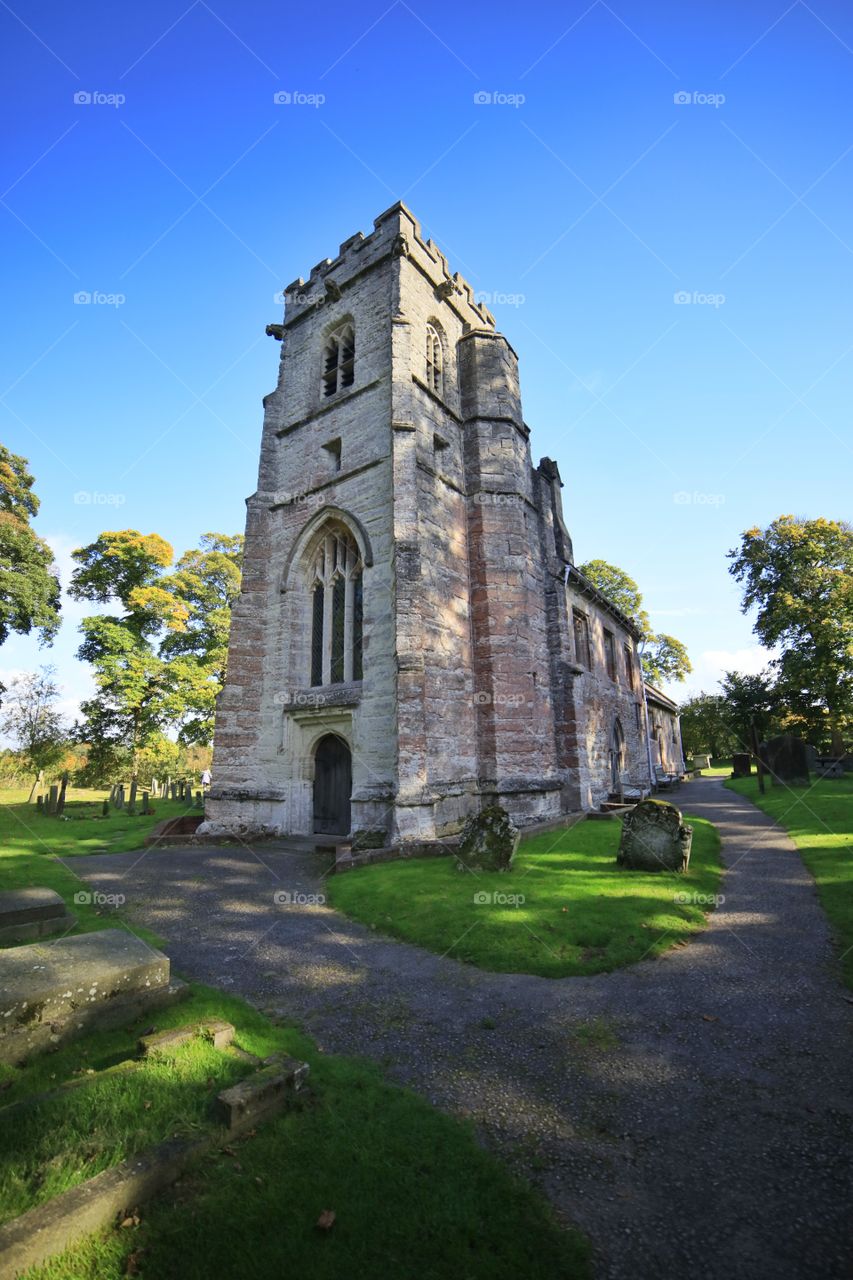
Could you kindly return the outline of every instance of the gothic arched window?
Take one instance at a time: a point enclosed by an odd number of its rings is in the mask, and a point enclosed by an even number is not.
[[[430,390],[441,396],[443,389],[442,349],[441,340],[437,331],[432,325],[428,323],[426,331],[426,380]]]
[[[347,323],[336,330],[327,338],[323,354],[322,390],[324,397],[332,396],[338,391],[352,386],[354,381],[354,359],[355,347],[354,330],[352,324]]]
[[[309,566],[309,588],[311,596],[311,685],[316,686],[362,679],[362,633],[363,623],[362,562],[356,542],[347,528],[339,523],[330,521],[321,534]]]

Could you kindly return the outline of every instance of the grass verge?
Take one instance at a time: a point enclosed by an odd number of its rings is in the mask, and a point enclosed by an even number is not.
[[[544,1201],[478,1145],[472,1128],[440,1114],[412,1092],[386,1084],[371,1063],[323,1055],[298,1029],[274,1024],[238,999],[195,985],[190,1000],[156,1015],[158,1028],[217,1016],[235,1023],[238,1045],[260,1056],[282,1049],[311,1063],[309,1087],[289,1110],[227,1150],[200,1160],[171,1192],[140,1208],[140,1225],[103,1231],[27,1276],[27,1280],[116,1280],[130,1274],[157,1280],[273,1280],[285,1275],[304,1275],[316,1280],[371,1280],[382,1274],[403,1280],[515,1280],[519,1275],[538,1280],[586,1280],[589,1274],[589,1248],[578,1232],[561,1230]],[[118,1076],[87,1086],[8,1121],[0,1172],[0,1203],[4,1214],[15,1213],[158,1139],[202,1126],[210,1098],[234,1072],[245,1075],[246,1067],[211,1047],[196,1044],[178,1052],[172,1061],[146,1065],[131,1078]],[[2,1095],[4,1102],[54,1085],[87,1069],[100,1069],[130,1055],[142,1024],[132,1029],[95,1034],[15,1073],[15,1084]],[[330,1208],[336,1215],[331,1231],[317,1230],[318,1216]]]
[[[787,831],[797,846],[806,866],[814,878],[819,898],[836,936],[840,954],[840,964],[845,983],[853,990],[853,845],[853,777],[834,780],[819,780],[806,787],[773,787],[768,780],[766,794],[759,793],[757,778],[753,777],[727,781],[724,785],[746,797]]]
[[[564,831],[542,834],[522,841],[512,869],[504,873],[471,873],[457,870],[455,859],[425,859],[374,865],[328,880],[328,892],[332,906],[382,932],[487,970],[564,977],[610,971],[659,954],[683,942],[704,923],[720,881],[719,840],[714,826],[703,819],[689,818],[695,830],[688,874],[625,872],[614,862],[622,826],[618,821],[584,821]]]

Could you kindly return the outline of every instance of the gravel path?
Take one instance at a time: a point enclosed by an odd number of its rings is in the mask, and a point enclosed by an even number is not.
[[[486,973],[378,935],[322,906],[276,903],[274,894],[322,894],[317,855],[310,852],[236,849],[177,850],[73,859],[67,864],[103,891],[124,893],[130,915],[165,936],[176,971],[230,990],[302,1023],[328,1052],[356,1052],[380,1060],[391,1079],[406,1083],[449,1112],[474,1118],[487,1144],[543,1189],[562,1218],[582,1226],[594,1243],[597,1276],[605,1280],[742,1280],[838,1277],[853,1275],[851,1231],[851,1000],[835,976],[829,931],[812,882],[789,838],[753,806],[714,779],[684,785],[678,805],[717,824],[723,839],[725,901],[700,937],[660,958],[608,975],[560,980]],[[616,1046],[583,1036],[592,1021],[616,1035]]]

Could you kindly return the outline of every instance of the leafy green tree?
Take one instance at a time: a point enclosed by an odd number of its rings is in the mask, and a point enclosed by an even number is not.
[[[685,645],[674,637],[664,633],[657,633],[650,638],[642,652],[642,664],[645,679],[654,685],[664,682],[682,682],[693,669]]]
[[[625,571],[601,559],[593,559],[579,566],[579,571],[625,614],[633,620],[644,636],[651,636],[651,625],[647,614],[642,606],[643,598],[637,583]]]
[[[648,615],[643,607],[643,598],[637,583],[625,571],[600,559],[593,559],[579,566],[579,571],[625,614],[633,620],[643,636],[642,663],[644,678],[652,683],[681,682],[692,669],[685,645],[675,638],[664,633],[654,634]]]
[[[55,571],[53,554],[48,544],[33,531],[29,521],[37,514],[40,503],[32,488],[34,481],[28,470],[28,461],[0,444],[0,645],[5,641],[10,633],[28,634],[34,629],[40,633],[42,643],[52,643],[60,624],[60,584]]]
[[[778,726],[778,720],[781,709],[779,693],[770,671],[749,675],[732,671],[725,673],[720,683],[723,693],[724,715],[737,742],[736,750],[752,752],[752,726],[754,725],[760,741]]]
[[[127,763],[134,778],[138,776],[140,752],[169,720],[163,701],[165,686],[164,666],[153,643],[174,603],[168,593],[160,592],[156,585],[163,569],[172,563],[172,547],[157,534],[144,535],[134,530],[102,533],[94,542],[72,553],[77,565],[68,592],[74,599],[120,605],[122,612],[114,615],[95,615],[83,619],[81,626],[83,637],[77,656],[93,666],[97,695],[80,706],[85,720],[77,735],[88,744],[90,769],[105,776]]]
[[[160,580],[160,588],[171,596],[174,603],[166,622],[167,633],[160,646],[160,654],[167,663],[172,683],[169,707],[173,721],[180,724],[180,739],[187,744],[209,745],[212,741],[216,698],[224,683],[232,605],[240,593],[243,537],[208,532],[200,539],[200,549],[186,552],[178,561],[174,573]]]
[[[843,754],[844,734],[853,711],[853,529],[848,523],[820,518],[810,520],[782,514],[764,530],[754,527],[742,535],[740,545],[729,552],[731,574],[743,587],[742,612],[756,609],[755,633],[765,646],[779,650],[779,656],[772,661],[781,691],[789,701],[825,710],[834,753]]]
[[[53,667],[47,666],[37,671],[14,678],[6,694],[2,727],[16,745],[20,758],[34,777],[29,799],[31,800],[41,772],[51,772],[62,762],[66,752],[68,730],[63,717],[56,706],[60,693]]]
[[[718,758],[729,756],[737,747],[738,742],[726,717],[726,705],[723,696],[701,692],[682,703],[680,710],[680,719],[682,738],[686,754],[707,753]]]

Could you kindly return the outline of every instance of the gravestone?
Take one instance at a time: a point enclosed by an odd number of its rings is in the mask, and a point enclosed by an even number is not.
[[[50,786],[49,792],[49,796],[47,804],[47,811],[51,816],[57,813],[59,790],[58,785],[54,784]]]
[[[76,917],[68,912],[63,898],[52,889],[45,887],[30,887],[22,889],[0,893],[0,944],[7,945],[31,941],[57,933],[69,931],[76,923]]]
[[[142,810],[142,815],[148,815],[153,811],[150,805],[150,794],[147,790],[143,791]]]
[[[124,785],[118,785],[114,802],[116,809],[120,810],[124,808]]]
[[[130,784],[128,806],[128,813],[135,816],[136,808],[137,781],[134,777]]]
[[[40,794],[36,798],[37,813],[44,813],[45,809],[44,802],[44,796]]]
[[[203,808],[203,795],[200,790],[195,792],[195,808]]]
[[[66,799],[66,793],[68,781],[68,773],[66,770],[61,776],[61,783],[57,803],[57,814],[61,815],[64,811]]]
[[[806,757],[807,762],[810,773],[818,771],[819,760],[817,748],[814,745],[807,743],[805,747]]]
[[[751,757],[749,753],[735,753],[733,756],[733,763],[732,778],[747,777],[751,775],[752,768],[751,763]]]
[[[802,739],[790,734],[783,734],[768,740],[764,745],[764,760],[774,785],[809,785],[809,770],[806,746]]]
[[[95,1028],[119,1027],[186,993],[186,984],[170,980],[170,959],[123,929],[110,929],[45,943],[37,943],[0,952],[0,1062],[15,1065]]]
[[[686,872],[689,862],[693,828],[683,823],[681,811],[669,803],[648,799],[637,804],[624,818],[617,860],[618,865],[630,870],[653,871]]]
[[[485,806],[479,813],[468,818],[461,832],[461,841],[455,852],[458,861],[467,868],[486,871],[506,871],[511,867],[521,834],[511,820],[507,812],[499,804]]]
[[[707,754],[694,754],[693,759],[693,765],[694,769],[702,769],[709,768],[711,764],[711,757]]]
[[[102,809],[102,817],[108,817],[110,809],[109,800],[105,798],[103,802]]]

